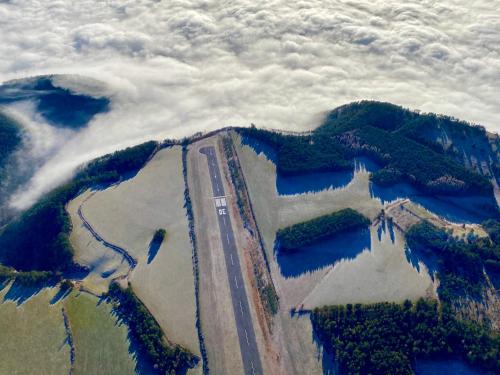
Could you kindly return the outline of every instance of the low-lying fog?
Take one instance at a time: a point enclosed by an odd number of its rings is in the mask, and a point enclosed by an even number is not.
[[[439,2],[414,0],[354,1],[221,1],[215,0],[143,1],[60,1],[56,2],[7,0],[0,3],[0,81],[42,74],[77,74],[99,80],[105,84],[98,94],[107,94],[112,100],[109,112],[96,116],[87,127],[77,131],[33,126],[40,121],[30,104],[9,109],[28,120],[33,156],[42,162],[31,181],[12,197],[11,205],[24,209],[46,191],[69,176],[77,165],[99,155],[148,140],[182,136],[227,125],[247,125],[253,122],[259,126],[300,130],[316,127],[325,111],[354,100],[369,99],[389,101],[413,108],[447,114],[485,125],[489,130],[499,131],[500,63],[500,18],[495,2],[484,0],[469,2],[449,0]],[[75,79],[60,83],[91,94],[96,87],[83,79]]]

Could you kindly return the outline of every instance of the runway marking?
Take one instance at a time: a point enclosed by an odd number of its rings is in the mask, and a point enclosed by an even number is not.
[[[236,276],[234,277],[235,281],[235,283],[237,290],[239,288],[238,285]]]
[[[230,255],[231,260],[231,264],[234,265],[232,253]]]
[[[240,300],[239,302],[241,313],[242,317],[243,315],[243,310],[242,305]]]
[[[249,345],[249,341],[247,331],[245,328],[245,333],[246,337],[247,345]]]
[[[228,233],[226,233],[227,241],[228,245],[230,242]]]
[[[255,374],[254,366],[253,365],[253,361],[250,361],[252,370],[252,374]]]

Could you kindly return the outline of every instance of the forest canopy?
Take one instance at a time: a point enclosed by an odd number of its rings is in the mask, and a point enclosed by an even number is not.
[[[297,135],[284,134],[252,127],[239,129],[240,134],[258,139],[274,148],[277,153],[277,168],[279,172],[287,174],[344,169],[352,167],[354,155],[367,155],[381,165],[382,169],[374,173],[372,177],[373,181],[380,184],[393,184],[399,182],[407,182],[428,193],[445,194],[478,194],[492,196],[493,189],[488,179],[480,174],[468,170],[437,143],[424,136],[428,132],[434,132],[438,125],[444,123],[452,130],[469,131],[485,139],[486,135],[484,128],[467,124],[447,117],[430,114],[423,115],[388,103],[365,101],[346,105],[329,113],[322,125],[309,134]]]
[[[345,231],[360,227],[367,227],[371,221],[351,208],[348,208],[304,222],[300,223],[281,229],[277,233],[277,241],[279,245],[279,249],[284,251],[297,249],[317,241]]]
[[[440,282],[439,292],[441,300],[450,301],[458,297],[467,296],[471,298],[479,298],[486,284],[483,269],[487,270],[493,280],[498,277],[500,269],[500,239],[498,235],[500,226],[499,221],[489,220],[484,225],[490,233],[490,238],[478,238],[472,235],[466,240],[454,238],[451,234],[434,226],[428,222],[424,221],[411,227],[406,236],[409,248],[429,265],[435,264]]]
[[[414,304],[407,300],[403,304],[389,303],[380,303],[365,305],[330,306],[316,309],[312,313],[311,318],[314,330],[327,351],[333,354],[346,374],[409,374],[414,374],[413,367],[415,360],[439,356],[443,357],[458,356],[470,363],[498,373],[500,369],[500,338],[497,333],[489,331],[478,325],[456,319],[446,306],[440,309],[436,301],[420,300]]]

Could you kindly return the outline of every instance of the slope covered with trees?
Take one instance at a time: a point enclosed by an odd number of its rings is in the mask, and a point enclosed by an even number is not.
[[[149,142],[144,144],[113,153],[93,161],[80,171],[73,180],[49,193],[33,206],[0,231],[0,262],[7,265],[23,271],[34,270],[59,271],[65,270],[72,266],[73,250],[69,241],[71,226],[70,218],[65,209],[65,205],[82,191],[93,186],[114,183],[139,170],[149,159],[157,147],[156,142]]]
[[[21,142],[21,130],[18,124],[11,118],[0,111],[0,177],[2,177],[4,169],[8,160],[10,156],[19,146]]]
[[[496,373],[500,370],[500,338],[498,334],[474,324],[457,320],[446,305],[441,309],[435,301],[420,300],[413,305],[409,300],[402,304],[388,303],[380,303],[368,305],[329,306],[314,310],[311,316],[314,329],[326,349],[334,354],[346,374],[414,374],[413,367],[415,360],[424,358],[458,356],[470,363]]]
[[[484,224],[491,238],[477,238],[470,236],[466,241],[455,238],[450,234],[434,226],[428,222],[424,221],[410,228],[406,235],[408,245],[416,254],[424,259],[436,264],[440,283],[439,295],[442,300],[449,301],[461,296],[467,296],[473,298],[479,298],[486,282],[483,271],[485,267],[492,278],[497,277],[500,269],[500,222],[496,220],[489,220]]]
[[[365,101],[346,105],[336,109],[327,116],[323,124],[311,133],[303,135],[289,135],[255,128],[239,129],[241,135],[253,137],[273,147],[277,153],[277,167],[279,172],[289,174],[350,168],[354,155],[368,155],[383,167],[372,175],[373,181],[380,184],[391,184],[399,182],[408,182],[423,191],[434,194],[458,194],[462,195],[477,194],[491,196],[492,202],[490,209],[494,212],[492,186],[487,178],[467,169],[444,150],[439,144],[430,142],[423,134],[430,129],[429,125],[447,119],[451,127],[470,128],[477,132],[485,130],[446,117],[434,115],[422,115],[388,103]]]

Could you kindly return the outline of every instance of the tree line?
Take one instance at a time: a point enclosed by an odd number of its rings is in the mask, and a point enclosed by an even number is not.
[[[424,192],[435,194],[482,194],[492,197],[492,204],[487,208],[492,212],[492,216],[498,212],[493,204],[493,190],[488,178],[467,169],[450,155],[438,144],[430,139],[429,134],[440,124],[444,122],[447,127],[485,137],[484,128],[468,124],[449,118],[432,114],[422,115],[392,104],[368,101],[364,101],[340,107],[329,113],[322,125],[308,135],[290,135],[259,129],[254,127],[239,129],[240,134],[258,139],[274,148],[277,153],[276,165],[279,173],[292,174],[320,171],[331,171],[352,168],[354,155],[367,155],[383,167],[372,175],[373,182],[381,184],[393,184],[399,182],[408,182]]]
[[[163,333],[160,326],[149,311],[134,293],[130,285],[125,289],[121,288],[117,283],[111,283],[107,296],[114,304],[114,309],[120,319],[128,325],[131,335],[137,342],[142,350],[146,353],[154,368],[158,374],[177,374],[182,372],[197,365],[199,358],[180,346],[169,343]]]
[[[366,227],[370,224],[370,220],[354,210],[349,208],[339,211],[281,229],[277,233],[277,241],[280,251],[288,251],[300,248],[320,240],[348,230],[360,227]]]
[[[420,299],[414,304],[407,300],[403,304],[389,303],[381,303],[362,305],[331,306],[315,309],[311,315],[314,330],[326,349],[333,354],[346,374],[397,374],[404,375],[414,374],[414,361],[427,358],[448,358],[452,356],[461,357],[469,363],[496,373],[500,370],[500,337],[497,332],[490,331],[476,324],[459,320],[455,318],[448,305],[439,306],[437,302]]]

